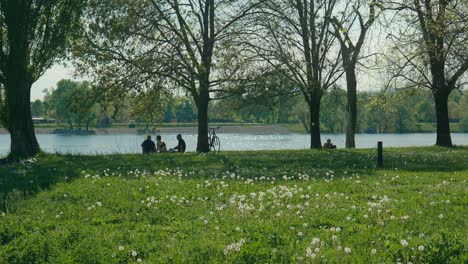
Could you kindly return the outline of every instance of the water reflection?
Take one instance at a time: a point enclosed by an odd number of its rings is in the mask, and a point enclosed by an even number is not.
[[[141,153],[140,143],[144,140],[144,136],[140,135],[121,134],[107,135],[92,135],[86,136],[39,134],[37,137],[42,149],[48,152],[92,154],[125,153]],[[310,143],[310,135],[304,134],[268,134],[264,135],[248,134],[235,134],[223,133],[218,135],[221,141],[221,150],[264,150],[287,149],[304,149],[309,147]],[[377,141],[383,141],[385,146],[399,147],[402,146],[429,146],[434,145],[436,137],[435,133],[421,133],[417,134],[360,134],[356,135],[357,148],[366,148],[375,147]],[[339,148],[343,148],[345,144],[345,134],[322,134],[322,139],[323,143],[329,137],[333,142]],[[8,134],[2,134],[0,137],[0,155],[5,155],[9,149],[10,140]],[[458,133],[452,133],[452,139],[453,143],[459,145],[468,145],[468,134]],[[195,151],[197,138],[195,134],[184,134],[183,136],[187,144],[187,151]],[[168,147],[173,147],[177,145],[176,134],[169,134],[163,133],[161,135]]]

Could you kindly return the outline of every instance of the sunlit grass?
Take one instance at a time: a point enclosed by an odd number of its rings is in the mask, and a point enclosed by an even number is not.
[[[375,150],[289,151],[227,152],[216,155],[199,155],[195,153],[145,156],[141,155],[80,156],[66,155],[39,155],[37,163],[12,165],[0,167],[0,215],[0,263],[125,263],[129,262],[158,263],[174,262],[207,263],[211,262],[260,263],[390,263],[462,263],[468,260],[466,248],[467,213],[468,147],[449,149],[432,147],[418,148],[385,149],[385,169],[375,169]]]

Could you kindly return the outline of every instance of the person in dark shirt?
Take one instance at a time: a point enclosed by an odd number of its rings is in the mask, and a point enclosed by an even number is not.
[[[327,139],[327,141],[328,142],[324,143],[323,148],[326,149],[336,149],[336,145],[334,145],[331,141],[331,139]]]
[[[184,153],[186,149],[186,144],[184,140],[182,138],[181,134],[178,134],[176,137],[178,141],[178,144],[175,148],[174,146],[174,150],[176,150],[180,153]]]
[[[148,135],[146,140],[141,144],[143,154],[146,154],[155,152],[155,143],[151,140],[151,136],[149,135]]]

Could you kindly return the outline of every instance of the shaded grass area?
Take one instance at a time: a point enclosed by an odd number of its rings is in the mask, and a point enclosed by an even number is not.
[[[181,168],[188,171],[195,171],[196,177],[212,177],[224,171],[231,171],[249,177],[261,176],[267,172],[271,177],[282,177],[284,173],[299,172],[320,174],[325,171],[331,170],[341,173],[345,171],[361,173],[371,175],[380,170],[376,168],[376,149],[357,149],[351,150],[339,149],[337,150],[286,150],[263,151],[227,151],[202,155],[194,153],[153,155],[129,154],[101,155],[90,156],[53,154],[42,154],[37,157],[37,162],[21,164],[17,163],[0,166],[0,194],[4,195],[14,189],[23,191],[27,193],[41,190],[65,179],[70,180],[79,175],[82,170],[99,171],[108,168],[119,171],[125,171],[138,169],[151,171],[169,168]],[[430,147],[404,148],[384,148],[384,170],[423,171],[456,171],[468,169],[468,147],[463,146],[452,148]]]
[[[165,155],[127,155],[81,156],[41,154],[35,163],[15,164],[0,167],[0,227],[0,263],[124,263],[141,261],[148,263],[222,263],[317,263],[321,262],[364,263],[412,262],[417,263],[462,263],[467,260],[466,209],[468,203],[466,184],[468,177],[468,147],[450,148],[426,147],[421,148],[387,148],[384,152],[384,169],[376,169],[376,151],[372,149],[319,151],[311,150],[232,152],[203,155],[192,153]],[[403,247],[403,240],[410,244]],[[372,255],[372,248],[379,252]]]

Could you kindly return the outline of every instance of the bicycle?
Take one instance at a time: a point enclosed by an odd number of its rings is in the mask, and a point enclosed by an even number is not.
[[[217,130],[221,127],[217,127],[215,128],[208,128],[209,138],[208,136],[209,143],[209,147],[210,151],[214,151],[218,152],[220,149],[220,145],[221,145],[219,137],[216,134],[216,130]]]

